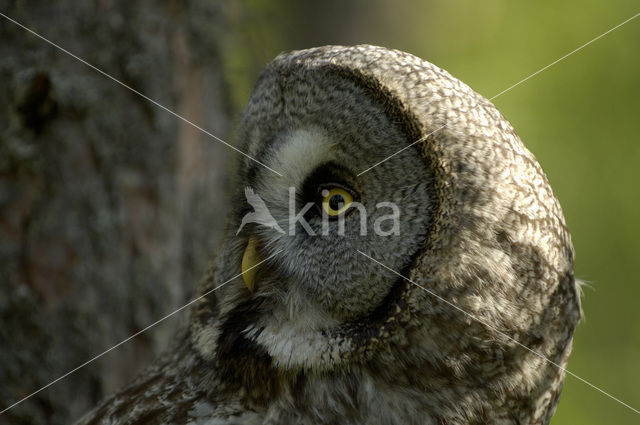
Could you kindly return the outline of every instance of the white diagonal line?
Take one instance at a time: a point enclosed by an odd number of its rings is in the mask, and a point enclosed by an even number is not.
[[[201,295],[156,321],[113,346],[66,373],[37,390],[33,392],[0,411],[0,416],[4,413],[35,395],[51,386],[108,353],[150,329],[163,321],[188,307],[194,303],[230,282],[245,273],[262,264],[281,252],[283,250],[278,250],[270,256],[244,271],[234,276],[228,280]]]
[[[389,156],[368,168],[356,175],[358,177],[386,161],[415,145],[416,144],[426,140],[430,136],[448,125],[446,124],[439,127],[428,134],[420,138],[409,145],[406,146]]]
[[[551,63],[541,68],[535,72],[523,79],[500,92],[489,99],[491,101],[521,84],[542,72],[584,48],[615,30],[619,28],[627,23],[640,16],[640,13],[638,13],[617,25],[580,46],[572,51],[568,53]]]
[[[109,74],[86,61],[36,32],[1,12],[0,15],[4,18],[32,34],[61,51],[108,78],[148,101],[167,112],[197,129],[212,138],[262,166],[276,174],[282,177],[282,174],[256,159],[247,154],[189,120],[128,85]]]
[[[624,25],[638,17],[640,13],[638,13],[601,34],[547,65],[543,67],[514,84],[503,90],[489,99],[491,101],[510,91],[514,88],[539,74],[558,63],[577,52]],[[358,177],[390,159],[400,153],[412,146],[425,140],[431,135],[448,126],[448,122],[427,135],[417,140],[394,153],[356,175]],[[482,105],[478,105],[471,109],[479,108]]]
[[[536,351],[530,348],[488,323],[461,308],[432,291],[397,272],[384,264],[359,250],[359,253],[374,262],[401,278],[421,289],[453,308],[464,314],[473,320],[478,322],[497,333],[515,343],[519,346],[534,354],[545,361],[577,379],[589,386],[631,410],[640,415],[640,411],[584,379],[558,364]]]

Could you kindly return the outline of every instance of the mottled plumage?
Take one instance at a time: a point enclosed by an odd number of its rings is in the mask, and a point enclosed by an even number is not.
[[[370,46],[330,46],[279,55],[261,74],[245,111],[238,137],[239,149],[283,174],[282,178],[246,158],[241,164],[227,235],[200,290],[204,294],[239,273],[242,255],[250,237],[259,239],[263,256],[278,253],[259,268],[255,292],[249,292],[239,277],[199,301],[192,309],[190,323],[170,350],[127,388],[106,400],[78,423],[87,424],[197,423],[212,424],[547,424],[556,407],[564,378],[563,371],[500,333],[496,329],[563,367],[567,364],[574,329],[580,317],[580,304],[573,272],[573,249],[559,205],[542,170],[511,127],[491,103],[440,68],[406,53]],[[309,225],[317,234],[311,237],[298,223],[295,235],[249,223],[235,236],[243,215],[251,209],[243,199],[244,188],[250,185],[261,198],[284,230],[288,230],[288,187],[296,187],[297,212],[304,205],[306,193],[336,176],[355,190],[368,214],[369,232],[362,236],[357,212],[345,218],[345,236],[336,235],[335,221],[328,236],[321,234],[319,216],[310,216]],[[376,208],[379,202],[394,202],[400,209],[400,234],[375,234],[371,225],[390,211]],[[490,328],[357,253],[358,249],[476,317]],[[357,177],[360,172],[417,140],[422,141]]]

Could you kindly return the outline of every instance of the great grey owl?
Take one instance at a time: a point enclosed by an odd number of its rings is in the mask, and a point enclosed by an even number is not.
[[[350,47],[328,46],[284,54],[276,58],[259,77],[238,131],[238,148],[259,162],[242,157],[227,234],[199,293],[206,295],[192,306],[189,326],[180,333],[171,349],[125,389],[107,398],[79,424],[547,424],[558,403],[575,327],[580,317],[580,301],[573,273],[573,249],[560,207],[539,164],[518,138],[514,130],[490,102],[440,68],[407,53],[366,45]],[[246,224],[241,221],[253,209],[245,200],[244,192],[259,196],[273,218]]]

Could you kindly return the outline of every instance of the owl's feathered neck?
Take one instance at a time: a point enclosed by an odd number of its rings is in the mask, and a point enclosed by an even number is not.
[[[563,378],[555,367],[509,340],[489,331],[485,326],[451,310],[450,306],[442,303],[404,279],[398,279],[385,301],[365,319],[326,329],[305,329],[280,323],[267,323],[269,302],[241,295],[232,288],[221,297],[206,299],[194,309],[189,339],[214,380],[224,377],[225,386],[245,403],[263,409],[283,402],[282,409],[275,409],[283,422],[291,421],[287,411],[313,418],[314,412],[303,412],[301,407],[292,408],[286,401],[295,400],[302,406],[320,406],[322,397],[338,397],[340,401],[325,414],[366,416],[367,409],[387,415],[399,408],[418,415],[412,419],[422,423],[464,424],[488,421],[488,412],[512,421],[534,419],[533,423],[543,422],[550,414],[548,407],[557,401]],[[569,342],[560,350],[549,354],[553,361],[562,364],[568,357],[571,347]],[[545,342],[534,338],[526,341],[531,348],[544,351]],[[556,296],[570,296],[560,286]],[[389,400],[395,400],[398,406],[388,406]],[[220,324],[218,329],[209,328],[213,323]]]

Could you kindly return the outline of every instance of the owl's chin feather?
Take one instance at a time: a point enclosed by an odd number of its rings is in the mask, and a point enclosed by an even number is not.
[[[328,370],[344,367],[350,363],[367,361],[369,356],[365,351],[372,355],[381,345],[396,339],[403,339],[405,330],[401,325],[401,321],[407,321],[410,314],[402,309],[407,305],[402,299],[407,296],[408,285],[404,279],[398,278],[381,304],[373,307],[360,316],[346,322],[334,317],[322,306],[315,302],[311,296],[302,286],[288,284],[289,290],[275,290],[276,284],[267,283],[249,299],[245,299],[238,305],[236,314],[232,310],[229,315],[240,314],[245,318],[251,318],[242,329],[237,328],[233,330],[242,334],[244,343],[249,342],[258,346],[271,357],[276,368],[286,370]],[[209,330],[209,334],[215,333],[217,337],[220,332]],[[209,342],[210,338],[200,337]]]

